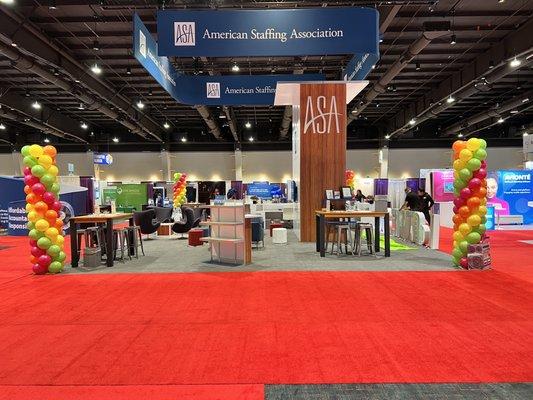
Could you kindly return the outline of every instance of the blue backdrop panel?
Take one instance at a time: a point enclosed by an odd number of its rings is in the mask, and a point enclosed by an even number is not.
[[[499,207],[505,209],[508,205],[509,215],[523,215],[524,224],[533,224],[533,185],[532,176],[533,172],[529,170],[503,170],[497,172],[498,184],[497,198],[492,201],[499,203],[504,207]],[[490,198],[488,203],[491,203]]]
[[[9,204],[12,202],[25,199],[24,188],[24,183],[21,178],[17,178],[0,176],[0,226],[7,227],[9,218],[8,213]]]
[[[238,10],[210,11],[162,10],[157,12],[157,27],[159,46],[159,55],[187,57],[205,56],[211,57],[252,56],[291,56],[302,55],[371,53],[379,55],[379,13],[373,8],[345,8],[290,9],[276,10]]]

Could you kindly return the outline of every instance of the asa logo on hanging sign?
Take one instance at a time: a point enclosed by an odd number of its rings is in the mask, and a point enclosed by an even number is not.
[[[196,46],[196,41],[195,22],[174,22],[174,42],[175,46]]]
[[[309,94],[307,97],[304,118],[304,126],[303,133],[316,133],[320,134],[329,133],[341,133],[341,128],[340,119],[341,115],[338,111],[336,96],[327,97],[325,96],[318,96],[315,98]]]

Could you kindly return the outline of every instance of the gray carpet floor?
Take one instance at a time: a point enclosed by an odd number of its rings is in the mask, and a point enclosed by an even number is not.
[[[533,400],[533,383],[498,383],[496,384],[355,384],[333,385],[266,385],[265,390],[265,400],[350,400],[354,399],[369,400],[502,400]]]
[[[288,244],[273,244],[270,237],[265,237],[265,246],[258,249],[253,249],[252,264],[245,266],[223,265],[211,262],[208,244],[196,247],[188,246],[188,240],[178,240],[177,236],[167,237],[157,237],[143,242],[146,256],[126,261],[116,261],[114,268],[108,268],[103,265],[93,269],[87,269],[82,266],[76,269],[66,268],[65,273],[135,273],[180,272],[275,271],[439,271],[452,270],[449,255],[438,251],[412,245],[413,250],[405,250],[391,251],[391,258],[385,258],[381,252],[376,255],[364,255],[360,257],[349,255],[332,255],[328,253],[325,258],[321,258],[315,250],[315,243],[300,243],[294,234],[289,231]]]

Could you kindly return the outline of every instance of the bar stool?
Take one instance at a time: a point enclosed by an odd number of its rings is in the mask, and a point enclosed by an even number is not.
[[[337,238],[336,236],[337,232],[337,231],[336,227],[341,224],[346,224],[342,221],[338,220],[331,221],[333,220],[326,220],[325,225],[325,244],[324,248],[326,253],[328,250],[328,246],[330,242],[329,239],[330,235],[333,233],[334,235],[332,243],[332,247],[331,254],[333,254],[334,244]]]
[[[342,253],[341,239],[344,233],[345,254],[348,254],[348,243],[350,243],[350,247],[352,247],[352,255],[353,251],[352,242],[353,244],[352,236],[352,232],[350,224],[344,223],[336,225],[336,238],[337,250],[336,254],[339,255]],[[333,254],[334,246],[335,243],[333,243],[332,246],[331,254]]]
[[[132,241],[128,249],[128,254],[130,248],[133,249],[133,254],[138,260],[139,256],[138,249],[140,246],[143,257],[145,255],[143,246],[142,235],[141,230],[139,226],[129,226],[125,228],[127,232],[127,237]],[[130,257],[131,260],[131,254]]]
[[[116,261],[119,248],[121,252],[120,260],[124,262],[124,256],[125,250],[131,260],[131,256],[129,253],[129,247],[130,242],[125,228],[113,229],[113,241],[115,245],[113,253],[114,254],[114,258]]]
[[[358,256],[361,256],[362,250],[362,233],[365,232],[367,245],[367,248],[370,254],[374,254],[373,243],[373,225],[370,223],[358,223],[356,224],[354,249]]]

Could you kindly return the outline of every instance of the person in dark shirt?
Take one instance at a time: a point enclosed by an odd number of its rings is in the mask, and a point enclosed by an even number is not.
[[[426,220],[430,225],[430,215],[429,210],[433,207],[434,203],[433,199],[424,189],[420,188],[418,190],[418,194],[420,201],[420,210],[424,215]]]
[[[366,200],[366,196],[363,195],[361,190],[358,189],[355,196],[355,200],[358,202],[364,202],[362,201]]]
[[[411,188],[407,187],[405,189],[406,197],[403,205],[400,210],[420,211],[420,200],[417,194],[413,192]]]

